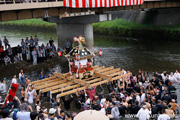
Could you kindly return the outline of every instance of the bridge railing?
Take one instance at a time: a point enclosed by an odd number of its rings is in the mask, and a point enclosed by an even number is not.
[[[62,0],[0,0],[0,5],[3,4],[17,4],[26,3],[30,3],[43,2],[51,2],[64,1]]]

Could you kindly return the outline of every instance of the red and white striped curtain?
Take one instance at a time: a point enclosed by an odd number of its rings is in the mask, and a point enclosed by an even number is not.
[[[63,0],[63,5],[64,7],[79,8],[90,8],[105,7],[109,7],[124,6],[135,5],[139,5],[143,4],[144,0]]]

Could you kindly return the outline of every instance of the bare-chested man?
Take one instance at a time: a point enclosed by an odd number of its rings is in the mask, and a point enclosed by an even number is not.
[[[167,107],[169,108],[167,109],[165,109],[165,113],[171,118],[174,118],[175,116],[174,112],[171,108],[173,107],[169,104]]]
[[[31,81],[30,78],[29,80],[27,76],[25,79],[25,84],[26,88],[30,83]]]
[[[171,110],[175,111],[176,107],[179,108],[179,106],[176,102],[175,104],[175,99],[172,99],[170,103],[168,103],[172,106]]]

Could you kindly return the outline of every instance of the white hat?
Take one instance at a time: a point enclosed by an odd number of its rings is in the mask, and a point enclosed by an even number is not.
[[[52,108],[49,109],[49,114],[54,114],[56,111],[56,109]]]
[[[47,111],[47,108],[43,110],[43,112]]]

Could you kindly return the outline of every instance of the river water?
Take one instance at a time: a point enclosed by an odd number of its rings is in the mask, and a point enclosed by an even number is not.
[[[116,68],[124,68],[125,70],[129,70],[133,72],[133,73],[137,73],[138,69],[142,69],[144,71],[148,71],[151,73],[156,70],[159,70],[160,72],[165,71],[168,73],[172,71],[174,72],[176,69],[180,69],[180,41],[164,41],[160,39],[155,40],[149,39],[143,39],[127,38],[100,36],[94,36],[94,49],[103,51],[103,55],[101,57],[97,55],[94,59],[94,63],[97,65],[103,66],[103,65],[107,67],[109,66],[113,66]],[[37,35],[40,41],[39,44],[45,43],[46,44],[51,36],[55,42],[56,46],[57,44],[57,39],[56,32],[54,31],[45,31],[31,30],[11,29],[13,30],[7,29],[0,29],[0,37],[2,40],[3,36],[7,36],[7,40],[8,39],[11,46],[16,46],[20,43],[22,38],[33,36]],[[57,72],[65,72],[69,71],[66,67],[65,69],[60,65],[64,63],[57,63],[57,65],[53,66],[51,66],[56,68]],[[38,74],[35,70],[30,73],[25,73],[29,75],[31,80],[37,80],[38,78]],[[51,69],[50,67],[45,73],[48,74]],[[48,102],[44,101],[44,105]],[[175,85],[178,87],[179,89],[179,85]],[[74,108],[71,110],[75,110]]]

